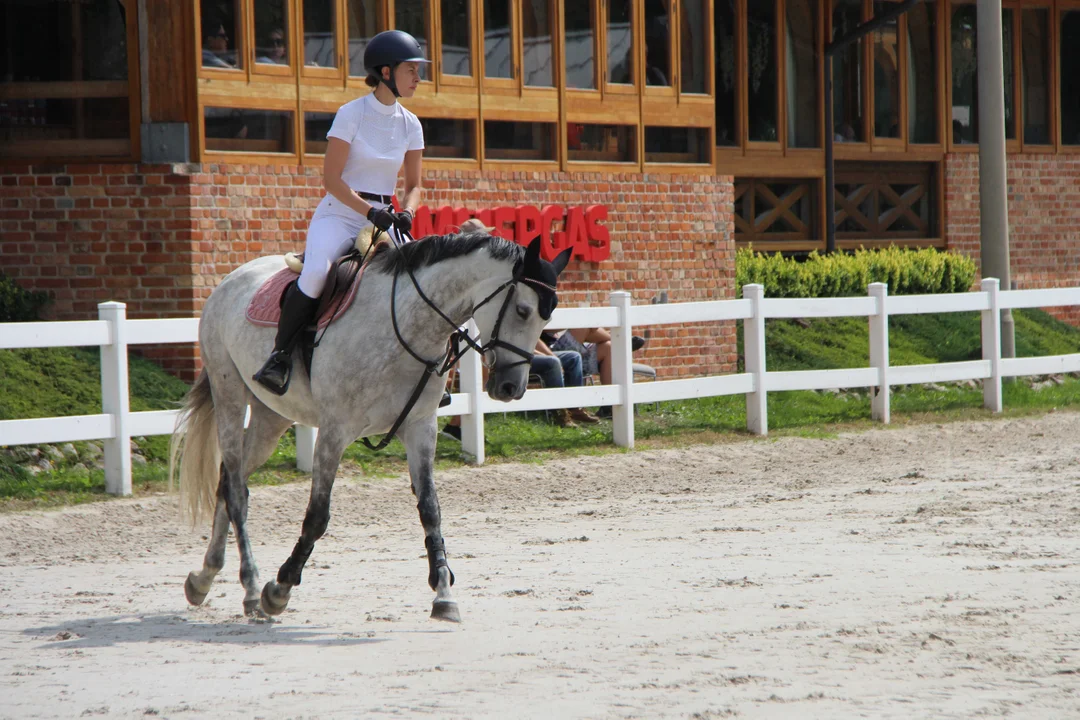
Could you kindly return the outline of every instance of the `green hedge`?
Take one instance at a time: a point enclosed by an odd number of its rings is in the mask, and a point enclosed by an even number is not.
[[[775,253],[769,254],[755,252],[749,248],[738,250],[736,261],[736,282],[740,293],[744,285],[754,283],[764,285],[766,297],[784,298],[836,297],[866,295],[868,283],[881,282],[887,283],[889,294],[937,294],[969,291],[976,275],[976,263],[968,257],[929,249],[912,250],[890,247],[878,250],[861,249],[852,254],[840,253],[821,255],[815,251],[802,261]]]
[[[0,323],[11,322],[24,322],[37,320],[39,310],[50,300],[45,292],[28,291],[18,285],[10,278],[0,273]]]

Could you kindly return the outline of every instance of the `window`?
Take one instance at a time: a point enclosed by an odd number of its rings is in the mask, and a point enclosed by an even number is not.
[[[974,5],[961,5],[952,8],[951,27],[952,99],[951,117],[952,129],[952,140],[954,144],[972,144],[977,142],[977,120],[978,116],[977,97],[977,49],[976,14]]]
[[[227,151],[262,153],[294,153],[293,130],[293,113],[288,111],[241,109],[208,106],[204,108],[205,146],[208,151]]]
[[[302,0],[303,10],[304,66],[309,67],[334,68],[338,67],[338,58],[336,46],[336,0]]]
[[[874,135],[878,138],[900,138],[900,67],[899,44],[899,20],[895,17],[873,33],[874,111],[873,117]],[[890,3],[878,0],[873,3],[874,17],[884,15],[890,8]]]
[[[237,5],[238,0],[203,0],[200,5],[201,41],[201,63],[204,68],[221,69],[235,69],[243,66],[240,39],[242,35],[239,21],[240,15]]]
[[[424,158],[451,158],[476,159],[474,136],[475,121],[469,120],[419,118],[424,132],[425,147],[423,153]]]
[[[736,14],[736,0],[716,0],[714,11],[714,66],[716,143],[720,146],[734,146],[739,144],[736,119],[738,112],[736,42],[735,30]]]
[[[818,147],[818,123],[817,94],[818,82],[816,40],[817,14],[817,0],[786,0],[786,58],[786,87],[787,143],[789,147]]]
[[[1004,8],[1002,12],[1002,35],[1006,138],[1020,147],[1027,143],[1038,145],[1051,145],[1051,77],[1049,47],[1049,11],[1044,8]],[[977,45],[976,5],[954,6],[952,13],[952,132],[954,145],[978,143]],[[1064,84],[1066,78],[1063,67],[1062,78]]]
[[[495,78],[513,78],[513,37],[511,31],[511,13],[510,0],[484,0],[484,77]]]
[[[394,5],[395,20],[394,27],[409,33],[417,40],[426,58],[432,59],[428,49],[427,14],[426,8],[430,4],[425,0],[395,0]],[[422,80],[428,80],[428,65],[423,63],[420,66],[420,76]]]
[[[1076,52],[1080,45],[1080,9],[1061,12],[1060,32],[1060,75],[1061,131],[1062,145],[1080,146],[1080,52]]]
[[[441,0],[441,71],[443,75],[472,76],[471,39],[471,0]]]
[[[255,58],[256,66],[289,65],[289,53],[288,48],[289,26],[286,0],[254,0],[253,14],[255,34]],[[274,38],[280,39],[280,44],[275,45]]]
[[[1050,135],[1050,53],[1049,11],[1045,9],[1025,9],[1021,11],[1022,29],[1022,71],[1023,143],[1028,144],[1048,145],[1052,143]],[[1080,52],[1080,48],[1072,46],[1073,53]]]
[[[566,84],[568,88],[589,89],[596,88],[595,57],[595,30],[596,26],[595,5],[592,0],[575,0],[564,5],[565,41],[564,48],[566,67]]]
[[[636,162],[636,128],[632,126],[569,123],[567,128],[568,142],[568,159],[572,161],[607,162]]]
[[[863,115],[863,69],[862,56],[864,41],[860,40],[849,45],[833,59],[833,110],[834,126],[832,130],[835,142],[861,142],[866,140]],[[862,22],[861,0],[834,0],[832,18],[832,41],[851,34]]]
[[[106,0],[88,0],[76,3],[0,3],[0,16],[8,29],[4,51],[0,53],[0,123],[0,156],[29,155],[121,155],[130,152],[130,116],[128,72],[128,17],[124,5]]]
[[[670,60],[672,43],[668,0],[646,0],[644,20],[645,24],[645,76],[646,84],[652,86],[671,86],[671,71]]]
[[[334,120],[335,112],[304,112],[304,153],[311,154],[325,154],[327,145],[327,134]]]
[[[748,136],[750,141],[778,142],[778,104],[777,99],[778,75],[776,45],[777,23],[777,10],[775,0],[762,0],[747,4],[748,98]]]
[[[554,147],[555,123],[493,121],[484,121],[485,145],[485,157],[489,160],[550,161],[555,159]]]
[[[936,8],[933,2],[925,0],[907,12],[908,46],[907,50],[908,114],[908,129],[910,143],[938,143],[936,90],[937,84]]]
[[[706,35],[709,31],[706,0],[683,0],[678,6],[680,17],[680,47],[681,89],[682,93],[707,94],[706,83],[707,78],[706,57],[708,42]]]
[[[631,0],[609,0],[606,33],[607,59],[606,81],[611,84],[634,84],[633,6]]]
[[[552,0],[522,0],[522,19],[524,82],[525,86],[554,87],[554,59],[552,39]]]
[[[381,30],[378,21],[379,0],[348,0],[347,6],[348,30],[348,71],[350,76],[365,77],[367,73],[363,63],[364,52],[370,39]]]
[[[645,162],[650,163],[710,163],[709,142],[709,130],[704,128],[670,127],[657,126],[645,128]]]

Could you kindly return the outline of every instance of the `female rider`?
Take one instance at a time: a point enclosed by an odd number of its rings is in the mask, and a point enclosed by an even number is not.
[[[293,351],[305,327],[312,322],[332,261],[349,252],[360,229],[369,223],[382,230],[409,231],[421,196],[421,161],[424,144],[422,128],[416,116],[398,103],[396,98],[413,96],[420,78],[420,63],[428,63],[418,42],[410,34],[395,30],[378,33],[365,49],[366,84],[375,91],[340,107],[327,134],[328,144],[324,162],[324,188],[328,191],[315,211],[308,229],[303,270],[299,279],[286,290],[273,353],[253,378],[278,396],[287,391],[291,375]],[[405,192],[400,213],[390,208],[398,174],[404,164]]]

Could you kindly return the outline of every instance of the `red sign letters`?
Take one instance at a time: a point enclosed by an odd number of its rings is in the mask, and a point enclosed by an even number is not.
[[[413,234],[417,238],[432,234],[445,234],[456,231],[461,224],[473,217],[480,219],[487,227],[494,227],[494,234],[526,246],[539,234],[541,236],[541,256],[550,261],[567,247],[572,248],[572,258],[592,262],[600,262],[610,257],[610,231],[601,223],[607,219],[607,207],[602,205],[580,206],[564,206],[550,205],[539,207],[522,205],[476,211],[448,206],[433,209],[424,205],[419,208],[414,219]]]

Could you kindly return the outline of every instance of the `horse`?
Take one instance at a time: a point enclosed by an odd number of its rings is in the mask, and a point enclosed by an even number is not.
[[[402,440],[427,549],[429,586],[436,593],[431,614],[433,619],[460,622],[460,612],[450,590],[455,578],[448,565],[433,471],[437,427],[436,413],[446,385],[445,373],[453,359],[451,335],[479,351],[490,370],[486,390],[493,399],[506,402],[523,397],[534,348],[557,302],[556,280],[570,258],[567,250],[549,262],[541,257],[539,237],[526,247],[486,233],[458,233],[427,238],[376,252],[367,262],[352,304],[329,325],[317,344],[309,373],[302,362],[294,362],[290,387],[279,397],[251,379],[273,347],[275,328],[256,326],[245,319],[246,307],[265,280],[285,266],[283,256],[261,257],[234,270],[215,288],[205,304],[198,332],[203,369],[183,402],[171,445],[169,477],[179,476],[181,509],[194,524],[211,516],[212,532],[201,570],[191,572],[184,583],[187,602],[200,606],[224,564],[228,527],[232,525],[239,551],[244,615],[255,619],[284,612],[315,544],[328,528],[331,490],[344,449],[357,438],[388,432]],[[309,501],[298,541],[275,578],[261,588],[247,528],[248,478],[274,451],[282,434],[295,422],[318,428]],[[472,318],[480,337],[465,337],[457,330]]]

